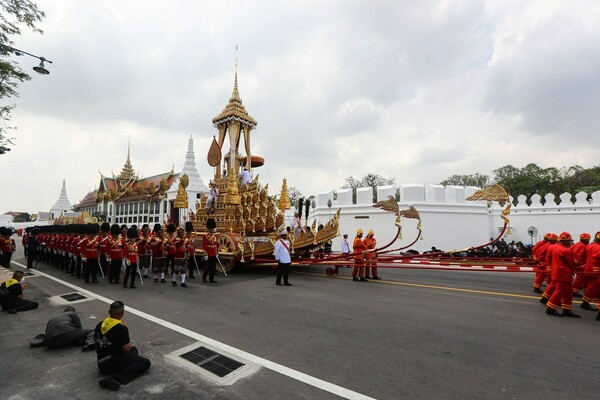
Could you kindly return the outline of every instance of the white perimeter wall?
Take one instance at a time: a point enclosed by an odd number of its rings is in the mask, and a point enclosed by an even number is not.
[[[423,238],[410,248],[421,252],[429,250],[433,246],[443,250],[460,249],[487,243],[491,237],[497,237],[504,223],[499,214],[504,208],[495,203],[489,207],[486,201],[468,201],[464,200],[479,188],[450,186],[414,184],[396,185],[377,187],[377,198],[383,200],[395,195],[397,188],[400,193],[399,207],[406,210],[411,204],[419,211],[422,220]],[[587,201],[587,194],[582,192],[575,195],[564,193],[559,196],[549,194],[543,199],[538,195],[532,196],[528,205],[526,196],[517,196],[509,216],[511,233],[504,236],[507,241],[521,241],[525,244],[535,243],[547,232],[559,233],[568,230],[575,238],[582,232],[593,234],[600,229],[600,192],[594,192],[591,201]],[[373,207],[373,188],[358,188],[355,204],[352,199],[351,189],[336,189],[319,194],[316,198],[317,207],[310,212],[309,225],[316,218],[317,224],[326,222],[337,210],[341,208],[340,227],[340,235],[347,233],[351,241],[354,237],[357,229],[362,228],[365,235],[369,229],[373,229],[379,245],[389,242],[396,234],[395,217],[392,213]],[[402,247],[412,242],[417,235],[416,220],[402,218],[403,238],[394,243],[393,248]],[[527,231],[531,225],[538,229],[538,236],[531,238]],[[333,241],[333,251],[339,251],[341,247],[341,236]],[[326,205],[329,199],[333,202],[330,210]],[[285,214],[289,218],[293,213],[293,209]],[[333,200],[335,192],[337,199]]]

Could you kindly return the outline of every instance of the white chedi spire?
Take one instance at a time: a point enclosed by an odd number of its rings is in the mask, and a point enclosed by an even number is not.
[[[181,172],[180,176],[187,175],[189,179],[189,184],[185,191],[189,192],[208,192],[208,187],[204,183],[197,170],[195,161],[195,157],[193,149],[193,139],[191,134],[188,141],[188,148],[183,168]],[[176,191],[179,185],[179,177],[173,186],[170,188]]]
[[[72,207],[70,202],[67,196],[66,185],[66,181],[67,180],[63,179],[62,189],[58,199],[53,206],[50,211],[52,213],[57,217],[64,212],[70,212]]]

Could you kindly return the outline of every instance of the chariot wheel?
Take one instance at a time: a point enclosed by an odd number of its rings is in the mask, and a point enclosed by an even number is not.
[[[329,266],[326,270],[326,274],[329,276],[333,276],[334,272],[334,269],[330,267]]]
[[[222,273],[224,272],[226,273],[233,269],[234,266],[236,265],[237,261],[233,256],[219,256],[219,260],[220,262],[221,263],[217,262],[216,269],[217,271]]]

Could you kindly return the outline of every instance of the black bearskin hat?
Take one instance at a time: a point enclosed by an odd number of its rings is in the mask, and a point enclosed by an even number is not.
[[[172,223],[168,225],[167,226],[167,232],[170,233],[174,233],[176,231],[176,227],[174,223],[173,225]]]
[[[217,226],[216,222],[214,218],[211,218],[207,219],[206,227],[209,229],[215,229]]]
[[[137,227],[132,227],[128,229],[127,233],[127,237],[132,239],[138,237]]]
[[[188,220],[185,224],[185,231],[188,232],[192,232],[193,230],[193,223],[189,221]]]
[[[156,223],[154,226],[153,231],[156,232],[162,231],[162,226],[160,224]]]
[[[122,232],[118,224],[114,224],[110,227],[110,231],[111,235],[117,235]]]
[[[103,233],[108,233],[110,230],[110,224],[108,222],[104,222],[101,224],[101,228],[100,228]]]
[[[87,233],[90,234],[97,234],[99,231],[99,227],[97,224],[91,223],[87,225]]]
[[[128,229],[127,225],[124,224],[119,227],[121,228],[119,229],[124,230]]]
[[[149,225],[147,224],[143,224],[141,229],[143,230],[145,229],[149,229]]]

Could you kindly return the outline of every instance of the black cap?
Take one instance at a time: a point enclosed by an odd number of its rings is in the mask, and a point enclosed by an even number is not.
[[[160,224],[156,223],[154,226],[153,231],[155,232],[162,231],[162,226]]]
[[[110,228],[110,233],[113,235],[118,235],[121,231],[121,229],[118,224],[113,224]]]
[[[127,233],[127,237],[130,238],[136,238],[138,235],[137,229],[136,227],[132,227],[128,229]]]
[[[100,229],[101,229],[102,232],[106,233],[110,231],[110,224],[107,222],[103,222]]]
[[[214,218],[208,218],[207,220],[206,227],[209,229],[215,229],[217,226],[216,222]]]
[[[176,231],[176,227],[175,224],[172,223],[167,225],[167,232],[170,233],[174,233]]]
[[[193,230],[193,223],[189,221],[188,220],[185,224],[185,231],[188,232],[192,232]]]

